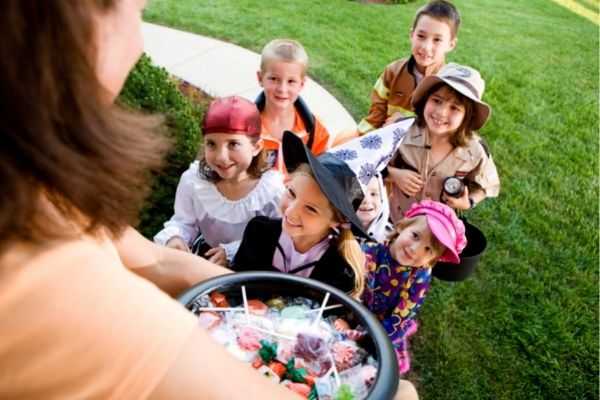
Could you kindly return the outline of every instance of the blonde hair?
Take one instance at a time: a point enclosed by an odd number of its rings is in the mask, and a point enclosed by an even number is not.
[[[302,45],[297,41],[290,39],[275,39],[264,46],[261,55],[261,60],[260,69],[264,74],[268,62],[275,61],[280,61],[300,64],[303,68],[303,77],[306,73],[308,68],[308,56]]]
[[[395,224],[393,233],[391,233],[388,239],[388,245],[392,246],[391,245],[398,237],[403,230],[413,225],[418,222],[422,218],[426,218],[426,215],[418,215],[410,218],[406,217],[402,218],[399,222]],[[438,258],[442,256],[446,249],[446,248],[432,233],[431,237],[432,237],[431,243],[433,252],[433,257],[431,262],[425,266],[433,267]]]
[[[345,260],[349,264],[355,275],[354,282],[354,288],[350,295],[359,300],[365,287],[365,276],[366,272],[365,267],[366,259],[364,253],[350,228],[342,228],[337,238],[337,248],[339,253]]]
[[[365,276],[366,272],[365,267],[366,259],[364,254],[350,227],[340,227],[339,233],[336,237],[336,244],[338,252],[350,266],[354,274],[354,288],[350,294],[354,298],[359,299],[364,289],[365,283]],[[303,162],[291,172],[290,176],[301,174],[307,175],[316,180],[309,165]],[[346,219],[338,210],[334,208],[332,203],[328,202],[330,208],[333,213],[333,218],[336,222],[345,223]]]

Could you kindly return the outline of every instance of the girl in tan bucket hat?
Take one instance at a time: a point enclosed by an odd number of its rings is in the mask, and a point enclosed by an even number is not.
[[[450,62],[435,75],[426,77],[418,86],[413,94],[412,101],[417,117],[408,129],[388,167],[389,179],[393,184],[390,199],[390,205],[392,220],[397,221],[412,203],[425,199],[442,201],[455,209],[470,209],[487,197],[497,197],[500,185],[496,167],[491,156],[476,131],[482,128],[491,115],[491,107],[481,99],[486,85],[477,70]]]

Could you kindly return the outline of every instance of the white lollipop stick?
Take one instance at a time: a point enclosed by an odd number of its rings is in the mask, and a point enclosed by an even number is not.
[[[286,335],[280,334],[276,332],[265,329],[255,326],[248,324],[247,327],[257,331],[262,332],[266,334],[284,339],[293,341],[296,338]]]
[[[231,311],[234,312],[244,312],[245,310],[244,308],[240,307],[230,308],[232,307],[201,307],[196,310],[201,311],[208,311],[227,312]]]
[[[323,307],[323,311],[335,309],[344,307],[344,305],[340,304],[335,304],[337,305],[326,306],[328,307]],[[308,313],[317,312],[321,310],[321,308],[314,308],[316,309],[311,309],[306,311],[306,313]]]
[[[333,373],[338,389],[341,385],[341,381],[336,367],[335,362],[331,353],[328,353],[329,357],[332,364],[332,368],[330,369],[334,372]]]
[[[244,306],[244,310],[246,315],[246,320],[248,324],[249,322],[249,309],[248,304],[245,287],[246,286],[242,285],[242,294]]]
[[[322,303],[317,316],[313,322],[312,325],[315,326],[321,319],[323,314],[324,308],[325,308],[330,296],[330,294],[331,293],[327,292]]]

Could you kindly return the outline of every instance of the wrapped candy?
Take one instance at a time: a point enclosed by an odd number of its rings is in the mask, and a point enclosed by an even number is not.
[[[230,306],[226,298],[226,296],[219,292],[215,291],[213,291],[210,295],[210,299],[212,303],[215,307],[223,308],[230,307]]]
[[[200,312],[198,317],[199,325],[208,330],[211,330],[218,326],[221,322],[221,317],[218,313],[208,311]]]
[[[226,347],[229,352],[235,357],[239,360],[245,362],[250,362],[254,359],[256,355],[256,351],[252,352],[243,350],[237,343],[229,343]]]
[[[363,360],[367,353],[362,349],[356,346],[355,342],[347,341],[341,341],[333,344],[331,351],[336,365],[336,368],[340,371],[350,368],[358,364]]]
[[[277,352],[276,359],[282,362],[282,363],[286,363],[290,360],[289,359],[293,357],[294,353],[294,351],[295,343],[294,343],[290,341],[280,341],[278,347]]]
[[[247,302],[248,306],[249,312],[256,315],[260,315],[262,316],[266,315],[268,308],[266,304],[261,301],[256,299],[252,299]]]
[[[294,306],[289,306],[282,309],[280,313],[282,318],[291,319],[297,319],[301,320],[307,318],[307,313],[310,309],[308,307],[301,305],[292,305]]]
[[[347,321],[341,318],[337,318],[333,323],[335,329],[339,332],[343,332],[351,329],[350,326]]]
[[[377,373],[377,368],[372,365],[366,365],[360,366],[360,376],[363,382],[369,387],[374,383]]]
[[[269,368],[276,374],[281,378],[286,374],[287,370],[286,366],[280,362],[276,361],[272,361],[269,365]]]
[[[355,342],[367,333],[359,325],[353,328],[350,322],[339,314],[323,318],[323,312],[340,306],[327,306],[329,294],[319,303],[302,297],[275,297],[264,301],[260,299],[246,299],[246,288],[242,287],[243,304],[233,301],[236,306],[231,307],[227,298],[221,293],[215,291],[194,302],[199,319],[199,324],[207,328],[212,336],[237,358],[248,363],[267,378],[284,385],[305,398],[312,400],[348,400],[365,398],[377,375],[376,362],[370,357],[365,361],[367,352]]]
[[[264,335],[255,330],[250,327],[242,327],[239,332],[237,341],[239,346],[244,350],[249,351],[258,351],[262,346],[260,342],[264,337]]]
[[[304,359],[307,361],[317,361],[321,359],[326,358],[329,351],[329,347],[323,338],[312,334],[304,333],[299,333],[297,336],[297,341],[294,350],[295,355]]]
[[[286,387],[307,399],[311,391],[311,388],[307,384],[288,381],[284,381],[283,383]]]
[[[266,303],[269,307],[274,309],[278,311],[281,311],[286,305],[285,300],[281,297],[276,297],[267,301]]]

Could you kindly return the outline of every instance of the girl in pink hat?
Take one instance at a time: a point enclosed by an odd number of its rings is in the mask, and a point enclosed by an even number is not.
[[[408,338],[418,330],[415,317],[426,296],[430,285],[432,268],[436,261],[459,263],[459,255],[466,245],[465,228],[463,222],[458,219],[454,211],[448,206],[439,202],[425,200],[414,204],[404,213],[404,217],[395,225],[395,231],[385,244],[367,243],[362,246],[366,256],[367,278],[362,298],[365,305],[380,319],[394,346],[398,360],[400,373],[404,375],[410,368],[410,360],[408,352]]]

